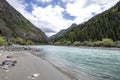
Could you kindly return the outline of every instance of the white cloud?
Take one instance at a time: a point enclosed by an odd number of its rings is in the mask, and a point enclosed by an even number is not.
[[[75,3],[70,3],[66,5],[66,10],[70,15],[75,16],[76,16],[76,19],[74,21],[79,24],[80,23],[84,22],[85,21],[86,21],[92,17],[94,16],[90,13],[94,13],[93,12],[97,14],[102,12],[103,11],[108,9],[112,6],[117,2],[120,0],[77,0],[75,1],[73,2]],[[102,11],[101,8],[104,8]]]
[[[72,3],[77,0],[62,0],[63,3]]]
[[[46,27],[47,29],[47,27],[52,29],[57,32],[62,29],[68,28],[66,27],[69,26],[70,23],[72,23],[72,21],[67,20],[62,17],[62,12],[65,10],[59,6],[52,7],[52,5],[50,5],[44,8],[42,8],[38,6],[34,6],[32,13],[33,16],[37,16],[35,17],[39,19],[39,24],[36,24],[40,26],[40,28],[42,28]]]
[[[53,0],[36,0],[44,3],[47,2],[51,2]]]
[[[23,16],[24,16],[32,22],[33,24],[41,29],[49,36],[54,34],[62,29],[65,29],[72,24],[72,21],[71,20],[67,20],[62,17],[62,13],[64,10],[64,9],[57,5],[54,7],[51,6],[53,5],[50,5],[44,8],[37,6],[34,4],[33,5],[33,11],[31,13],[26,11],[25,9],[25,5],[21,4],[22,3],[18,0],[14,0],[14,1],[12,0],[7,1],[14,6],[17,10],[21,12]],[[54,31],[52,32],[46,32],[46,29],[50,29]],[[18,7],[15,7],[16,6]]]
[[[49,36],[54,34],[62,29],[65,29],[69,27],[72,23],[76,23],[79,24],[89,19],[94,15],[90,13],[96,13],[96,14],[100,13],[105,10],[110,8],[112,6],[117,2],[120,0],[61,0],[65,3],[67,3],[66,5],[66,9],[63,8],[58,5],[57,5],[53,7],[52,5],[48,5],[47,7],[43,8],[39,6],[35,5],[37,4],[31,4],[33,5],[33,9],[32,12],[27,12],[25,8],[26,8],[27,4],[23,4],[22,0],[7,0],[10,4],[20,12],[21,12],[23,16],[24,16],[33,23],[33,24],[41,29]],[[73,20],[68,20],[64,18],[62,12],[64,12],[64,11],[68,12],[71,16],[75,16],[75,19]],[[51,0],[37,0],[42,2],[44,2],[42,3],[53,1]]]

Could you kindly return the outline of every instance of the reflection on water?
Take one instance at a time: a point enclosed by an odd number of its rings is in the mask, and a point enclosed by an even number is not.
[[[86,48],[69,47],[61,46],[55,46],[44,45],[40,46],[32,46],[30,47],[38,48],[42,49],[42,52],[40,52],[40,56],[41,56],[46,59],[53,64],[63,70],[71,74],[77,78],[79,79],[86,80],[120,80],[120,50],[112,50],[106,49],[108,50],[102,49]]]

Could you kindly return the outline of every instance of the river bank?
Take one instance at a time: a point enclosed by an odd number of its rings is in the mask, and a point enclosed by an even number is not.
[[[32,53],[40,52],[40,50],[29,48],[23,48],[7,47],[0,47],[0,80],[33,80],[31,79],[38,80],[71,80],[63,74],[51,65],[51,64],[44,60],[31,54]]]
[[[78,80],[118,80],[120,79],[119,74],[120,76],[120,53],[120,48],[116,48],[92,47],[85,47],[67,46],[63,46],[45,45],[30,45],[25,47],[37,48],[41,49],[41,53],[43,54],[34,54],[36,55],[48,61],[48,62],[56,67],[58,68],[56,69],[60,69],[61,72],[66,73],[66,72],[73,76]]]

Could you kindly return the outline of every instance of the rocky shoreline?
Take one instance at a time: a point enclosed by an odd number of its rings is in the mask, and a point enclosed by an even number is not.
[[[30,79],[39,80],[71,80],[68,77],[63,74],[58,70],[51,65],[51,64],[44,60],[40,58],[33,55],[32,54],[39,52],[40,54],[40,49],[29,48],[23,47],[8,46],[4,47],[6,46],[1,46],[0,49],[0,80],[32,80]]]

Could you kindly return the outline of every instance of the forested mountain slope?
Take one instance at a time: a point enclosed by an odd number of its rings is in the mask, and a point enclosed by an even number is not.
[[[73,28],[66,33],[66,34],[61,37],[56,39],[56,42],[62,42],[71,41],[69,42],[74,43],[76,41],[84,42],[85,41],[100,41],[104,38],[110,39],[114,41],[116,41],[120,40],[120,2],[118,2],[115,6],[108,10],[92,18],[88,21],[83,24],[78,25],[78,26]]]
[[[48,44],[49,42],[49,41],[46,35],[41,30],[36,27],[26,19],[17,11],[10,5],[8,3],[6,0],[0,0],[0,37],[1,41],[9,43],[9,42],[13,43],[24,44],[29,44],[33,42],[35,43],[39,43],[44,44],[42,43]]]
[[[53,41],[62,36],[66,33],[68,33],[66,32],[72,29],[72,28],[77,26],[76,22],[75,24],[74,22],[69,28],[65,29],[64,29],[60,31],[56,34],[51,36],[49,39],[52,41]]]

